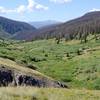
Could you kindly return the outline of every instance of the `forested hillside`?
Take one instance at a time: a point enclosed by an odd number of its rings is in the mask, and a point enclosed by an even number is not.
[[[39,35],[37,36],[40,38],[51,38],[55,37],[59,39],[60,38],[65,38],[66,40],[79,39],[84,40],[86,43],[87,36],[91,34],[94,34],[96,39],[98,38],[98,35],[96,38],[96,34],[97,35],[100,33],[100,11],[95,11],[97,12],[90,12],[81,17],[74,19],[70,21],[63,23],[65,24],[56,25],[58,26],[53,26],[45,28],[42,29],[44,30],[40,29],[42,30],[38,30]]]
[[[9,34],[11,37],[17,33],[18,32],[20,32],[19,36],[20,38],[21,32],[26,31],[32,31],[36,30],[36,28],[27,23],[23,22],[15,21],[7,18],[1,17],[0,18],[0,36],[3,37],[8,37]]]

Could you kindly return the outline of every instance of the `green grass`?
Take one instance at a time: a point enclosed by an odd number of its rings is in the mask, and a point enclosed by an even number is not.
[[[71,89],[62,89],[46,88],[40,88],[24,87],[17,87],[15,88],[9,87],[5,88],[0,88],[0,100],[100,100],[100,91],[93,90],[89,90],[81,89],[83,90]]]
[[[81,88],[96,89],[100,89],[100,40],[96,41],[93,40],[86,43],[80,44],[80,41],[75,40],[67,42],[63,41],[59,43],[61,44],[57,44],[54,39],[49,39],[51,40],[41,40],[30,42],[22,42],[24,43],[16,42],[18,43],[14,42],[12,45],[11,43],[4,46],[2,44],[0,47],[0,56],[2,57],[11,59],[17,62],[25,65],[29,64],[36,65],[37,67],[37,71],[38,71],[57,80],[67,83],[70,87],[71,88],[76,88],[83,89]],[[81,54],[81,55],[78,54],[78,50]]]

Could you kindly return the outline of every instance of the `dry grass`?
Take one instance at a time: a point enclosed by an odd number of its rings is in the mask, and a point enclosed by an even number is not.
[[[72,41],[67,41],[66,44],[70,45],[79,44],[81,42],[78,40],[70,40]]]
[[[9,87],[5,88],[0,88],[0,100],[100,100],[100,91],[93,90],[91,91],[92,90],[88,90],[82,89],[84,90],[69,89],[62,89],[46,88],[39,88],[23,87],[18,87],[14,88]]]

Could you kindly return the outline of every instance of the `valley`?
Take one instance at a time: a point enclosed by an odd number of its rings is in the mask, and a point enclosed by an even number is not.
[[[78,18],[62,23],[54,21],[48,21],[32,23],[28,23],[9,19],[8,18],[0,17],[0,100],[100,100],[100,11],[96,11],[92,12],[89,12]],[[35,25],[36,23],[36,27],[34,27]]]

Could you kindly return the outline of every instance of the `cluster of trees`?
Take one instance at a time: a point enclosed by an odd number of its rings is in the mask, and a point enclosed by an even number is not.
[[[100,19],[98,20],[91,21],[87,22],[84,22],[80,24],[76,24],[76,25],[69,28],[67,32],[70,34],[65,34],[65,39],[67,40],[71,39],[70,40],[74,39],[78,39],[82,41],[80,42],[85,42],[85,44],[88,40],[87,39],[89,35],[94,35],[95,40],[99,39],[98,36],[99,38],[100,30]]]
[[[84,42],[85,43],[89,40],[87,39],[89,35],[94,35],[94,39],[97,40],[100,38],[100,20],[96,20],[92,21],[94,20],[86,22],[77,23],[73,25],[67,26],[68,27],[65,26],[61,28],[61,27],[56,30],[49,31],[45,34],[38,35],[40,36],[38,37],[42,39],[45,38],[47,39],[52,38],[56,38],[57,44],[59,44],[60,40],[63,38],[65,38],[66,41],[70,40],[77,39],[81,41],[81,43]]]

